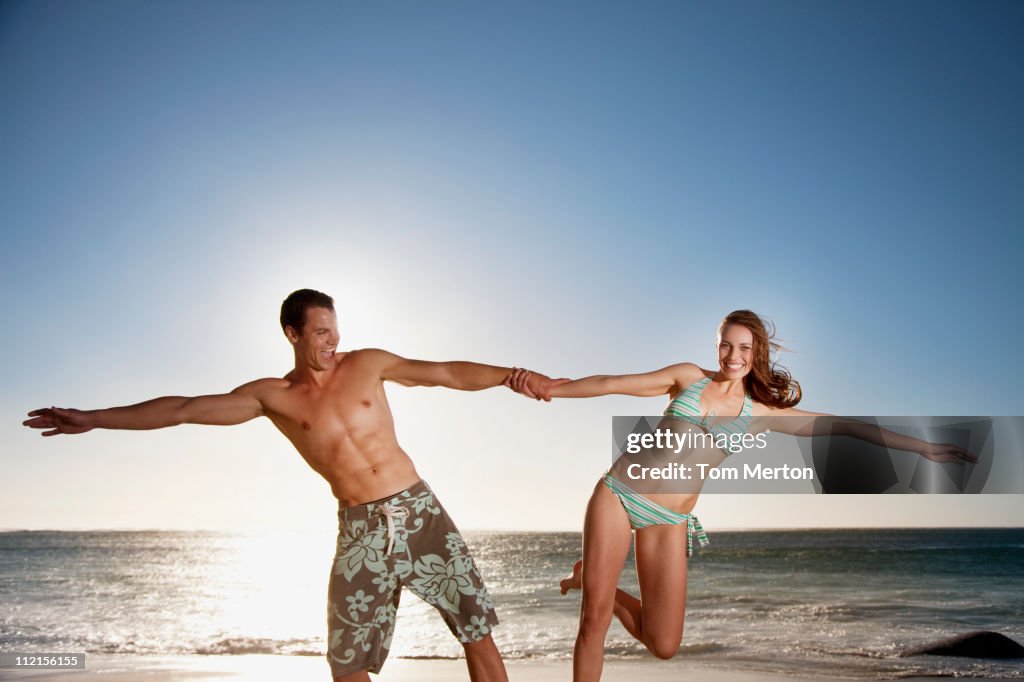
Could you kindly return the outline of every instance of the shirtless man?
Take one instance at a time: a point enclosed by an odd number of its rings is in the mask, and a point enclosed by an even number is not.
[[[154,429],[184,424],[234,425],[265,415],[288,438],[312,469],[325,478],[339,501],[339,536],[329,584],[327,656],[334,681],[367,681],[369,672],[378,673],[389,650],[400,592],[403,584],[436,608],[464,647],[471,681],[507,681],[504,665],[489,632],[497,622],[487,590],[459,532],[398,443],[383,381],[391,381],[407,386],[437,386],[474,391],[507,384],[512,369],[467,362],[432,362],[409,360],[377,348],[338,352],[339,335],[332,297],[306,288],[292,293],[281,306],[281,325],[294,350],[294,368],[283,378],[263,378],[241,386],[226,394],[194,397],[162,397],[129,406],[87,411],[54,407],[31,411],[23,425],[44,430],[42,435],[77,434],[94,429]],[[534,398],[551,380],[536,374],[527,394]]]

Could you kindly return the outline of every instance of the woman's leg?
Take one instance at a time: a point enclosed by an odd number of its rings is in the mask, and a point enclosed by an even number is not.
[[[659,658],[670,658],[676,653],[682,637],[685,609],[687,560],[685,554],[686,541],[685,526],[651,526],[637,531],[636,561],[643,601],[620,589],[615,592],[614,614],[628,632]],[[571,589],[580,589],[582,582],[582,560],[574,565],[572,575],[560,582],[563,595]]]
[[[616,586],[631,544],[631,531],[627,515],[620,502],[603,482],[598,482],[588,504],[585,520],[583,542],[582,601],[579,628],[573,655],[573,682],[592,682],[600,679],[603,663],[605,638],[615,607]]]
[[[637,530],[634,551],[641,597],[639,600],[620,590],[616,600],[615,613],[628,631],[642,643],[658,658],[671,658],[677,651],[682,640],[685,612],[687,578],[686,525],[658,525]]]

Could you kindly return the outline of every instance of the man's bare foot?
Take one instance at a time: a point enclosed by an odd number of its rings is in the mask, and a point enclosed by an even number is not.
[[[569,591],[575,589],[581,589],[582,585],[582,570],[583,564],[582,560],[578,560],[573,566],[571,575],[560,581],[561,594],[565,595]]]

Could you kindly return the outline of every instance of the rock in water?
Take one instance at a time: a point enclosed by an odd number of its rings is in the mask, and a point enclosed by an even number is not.
[[[926,655],[936,655],[996,659],[1024,658],[1024,646],[1010,638],[996,632],[988,631],[977,631],[956,636],[946,639],[906,649],[902,654],[903,656]]]

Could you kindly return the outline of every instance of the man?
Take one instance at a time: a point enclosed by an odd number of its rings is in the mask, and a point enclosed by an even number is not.
[[[280,322],[294,353],[294,368],[283,378],[258,379],[226,394],[195,397],[161,397],[131,406],[85,411],[52,407],[31,412],[25,426],[44,430],[43,436],[83,433],[92,429],[156,429],[185,423],[234,425],[265,415],[292,443],[308,464],[327,480],[339,502],[339,542],[329,585],[328,624],[328,660],[335,681],[364,681],[381,669],[390,645],[400,590],[404,585],[438,609],[451,631],[464,646],[471,681],[507,681],[503,663],[489,632],[498,621],[482,579],[458,531],[398,443],[383,381],[391,381],[407,386],[437,386],[472,391],[508,384],[512,369],[467,362],[430,362],[409,360],[379,349],[338,352],[339,335],[332,297],[305,288],[292,293],[282,304]],[[542,375],[531,375],[526,393],[533,398],[552,381]]]

